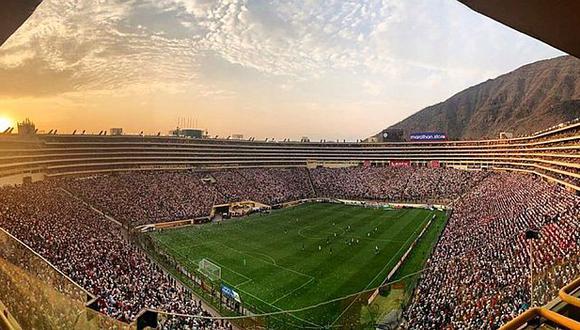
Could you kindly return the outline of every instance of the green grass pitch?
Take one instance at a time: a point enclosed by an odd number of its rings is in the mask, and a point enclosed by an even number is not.
[[[255,313],[302,308],[378,286],[417,236],[434,213],[440,218],[446,217],[443,213],[420,209],[403,209],[389,210],[349,206],[338,204],[310,204],[274,211],[268,215],[254,215],[241,219],[230,220],[220,224],[213,223],[197,226],[151,233],[152,237],[184,266],[191,271],[197,270],[198,262],[203,258],[209,259],[221,267],[223,282],[232,287],[240,294],[244,303],[251,306]],[[290,327],[334,327],[346,323],[347,316],[358,315],[354,298],[342,300],[301,312],[274,317]],[[432,241],[438,235],[430,235]]]

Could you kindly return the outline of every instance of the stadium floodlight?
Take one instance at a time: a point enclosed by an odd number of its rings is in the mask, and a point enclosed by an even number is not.
[[[219,266],[207,259],[204,258],[199,262],[198,267],[198,272],[209,279],[210,281],[215,282],[221,280],[221,267]]]

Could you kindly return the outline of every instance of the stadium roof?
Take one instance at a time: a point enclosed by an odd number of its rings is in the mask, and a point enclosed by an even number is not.
[[[0,46],[24,23],[42,1],[43,0],[2,0],[0,7]]]
[[[542,41],[574,56],[580,58],[580,24],[578,24],[578,13],[580,13],[580,0],[559,0],[555,1],[535,0],[458,0],[470,8],[519,31]],[[3,0],[0,9],[0,46],[4,43],[24,22],[43,0]]]
[[[580,0],[558,0],[554,1],[538,0],[458,0],[474,10],[499,22],[537,39],[574,56],[580,59],[580,24],[579,20],[580,6]]]

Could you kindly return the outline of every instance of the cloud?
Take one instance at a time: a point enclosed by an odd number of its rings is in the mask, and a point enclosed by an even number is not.
[[[36,52],[28,48],[15,47],[7,51],[0,53],[0,67],[7,69],[18,67],[22,65],[27,61],[35,57]]]
[[[368,81],[364,81],[362,85],[363,85],[364,88],[366,93],[373,96],[377,96],[381,94],[383,90],[383,84],[375,82]]]
[[[311,112],[327,108],[324,119],[333,113],[342,114],[342,126],[351,125],[344,111],[349,110],[362,119],[367,111],[375,126],[398,120],[416,110],[442,100],[467,87],[535,60],[560,55],[556,50],[499,24],[468,9],[457,1],[441,0],[44,0],[32,16],[0,49],[0,97],[6,99],[13,97],[39,97],[51,100],[54,95],[75,103],[95,119],[99,107],[113,107],[118,100],[126,107],[134,101],[139,103],[138,111],[159,116],[162,110],[170,113],[177,102],[183,112],[197,104],[207,116],[223,117],[240,112],[249,113],[286,111],[286,117],[303,118]],[[150,99],[155,107],[140,106]],[[311,127],[322,124],[314,120]]]
[[[69,70],[51,70],[45,61],[37,58],[23,58],[18,64],[18,66],[10,66],[0,69],[0,96],[16,98],[28,96],[37,97],[42,97],[61,94],[73,90],[74,86],[72,82],[73,72]]]
[[[196,75],[195,48],[191,39],[175,39],[151,32],[144,28],[128,25],[127,21],[143,9],[137,1],[102,1],[98,0],[74,1],[48,0],[43,2],[29,20],[23,26],[0,50],[0,75],[8,75],[7,71],[19,66],[26,72],[27,61],[34,59],[35,65],[44,64],[46,72],[54,72],[57,76],[66,71],[70,81],[70,87],[74,90],[113,90],[137,84],[177,81],[192,81]]]
[[[285,76],[297,81],[305,81],[341,71],[352,74],[379,76],[384,81],[390,79],[419,79],[423,76],[444,76],[464,77],[463,82],[473,82],[504,71],[480,53],[476,44],[517,47],[521,44],[501,37],[506,31],[497,31],[497,23],[484,20],[460,5],[442,1],[411,0],[135,0],[45,0],[31,18],[0,50],[0,69],[14,68],[33,58],[46,64],[48,71],[73,71],[72,86],[79,90],[103,89],[114,90],[134,84],[181,81],[200,82],[200,57],[212,54],[230,63],[268,75]],[[476,60],[485,61],[486,66],[477,65]],[[361,90],[368,90],[363,83]]]
[[[282,0],[260,1],[229,0],[207,1],[178,0],[154,1],[159,6],[187,12],[201,32],[197,47],[214,52],[230,62],[270,74],[300,77],[318,76],[326,71],[338,68],[356,68],[365,64],[365,60],[372,51],[369,40],[378,29],[385,29],[391,21],[395,21],[402,6],[399,1],[380,1],[376,0],[362,1],[327,0],[321,1],[290,1]]]

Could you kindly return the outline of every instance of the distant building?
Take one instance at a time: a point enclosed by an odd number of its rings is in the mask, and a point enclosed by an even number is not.
[[[499,137],[499,139],[509,139],[513,138],[513,133],[511,132],[500,132]]]
[[[310,142],[310,141],[309,137],[305,136],[303,136],[300,141],[303,142]]]
[[[111,128],[110,131],[110,135],[116,136],[123,135],[123,129],[121,128]]]
[[[377,135],[375,140],[369,142],[403,142],[405,141],[404,132],[402,129],[397,129],[389,128],[391,129],[386,129]]]
[[[174,130],[169,133],[174,136],[193,138],[196,138],[201,139],[202,137],[203,139],[206,134],[202,129],[182,128],[178,128]]]
[[[35,135],[36,133],[36,128],[34,123],[27,118],[22,122],[17,123],[18,130],[18,134],[21,135]]]
[[[242,140],[244,139],[244,135],[242,134],[232,134],[231,138],[234,140]]]

